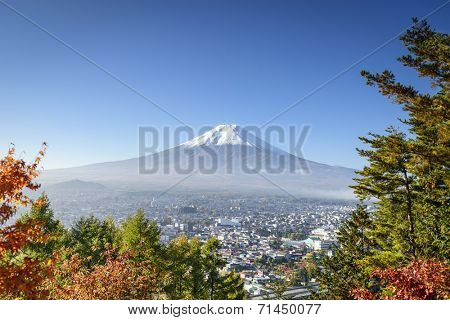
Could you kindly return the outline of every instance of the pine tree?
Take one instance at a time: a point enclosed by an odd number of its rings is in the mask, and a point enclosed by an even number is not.
[[[321,278],[321,286],[328,297],[337,298],[384,298],[405,296],[424,297],[439,297],[448,296],[450,289],[442,285],[442,276],[433,278],[432,274],[437,267],[448,272],[450,224],[449,163],[450,138],[449,117],[450,40],[449,35],[433,31],[426,22],[414,19],[414,25],[400,38],[410,53],[398,59],[403,65],[415,69],[419,76],[430,81],[430,93],[421,93],[413,87],[396,81],[394,74],[389,71],[373,74],[366,71],[361,72],[370,86],[376,85],[381,93],[402,106],[408,117],[402,120],[409,128],[408,135],[389,126],[385,135],[372,133],[360,139],[370,148],[358,151],[367,161],[367,165],[361,170],[354,186],[355,194],[363,201],[374,201],[375,209],[366,217],[362,210],[357,210],[352,217],[340,230],[340,247],[335,256],[325,261],[324,268]],[[405,270],[419,269],[424,281],[405,281]],[[428,295],[413,293],[415,284],[439,289],[439,293]],[[368,221],[369,232],[358,233],[355,227],[364,221]]]
[[[184,234],[170,242],[166,251],[165,266],[168,281],[165,287],[165,291],[170,299],[242,299],[246,296],[243,286],[243,282],[238,274],[234,273],[228,273],[222,270],[225,265],[225,261],[220,254],[220,242],[215,238],[211,238],[202,244],[199,238],[188,239]]]
[[[152,221],[146,218],[142,210],[140,208],[136,214],[131,216],[123,222],[120,235],[121,241],[121,250],[124,251],[131,250],[135,252],[136,257],[141,260],[149,259],[155,262],[159,257],[161,252],[160,235],[160,231],[155,221]]]
[[[70,229],[66,243],[66,247],[71,253],[76,254],[82,259],[83,265],[89,269],[97,265],[106,263],[105,253],[109,250],[113,249],[114,244],[116,241],[118,231],[113,221],[109,219],[102,221],[92,216],[86,218],[82,218],[76,222],[74,226]]]
[[[22,215],[19,220],[23,223],[27,223],[31,221],[39,223],[43,234],[46,238],[46,242],[31,242],[25,249],[26,255],[34,258],[38,258],[42,260],[50,259],[56,251],[62,248],[64,244],[63,241],[66,233],[64,228],[60,221],[54,218],[53,210],[51,208],[49,199],[45,193],[32,204],[30,211]]]
[[[362,152],[361,155],[367,157],[370,165],[361,172],[366,183],[356,188],[361,196],[378,198],[377,189],[372,187],[371,181],[381,178],[386,179],[385,184],[388,188],[391,183],[396,184],[395,179],[402,179],[402,191],[404,200],[399,199],[397,193],[386,194],[379,209],[393,215],[395,210],[402,210],[406,215],[407,223],[397,218],[394,222],[408,228],[395,237],[407,239],[410,256],[443,259],[448,260],[450,252],[449,237],[450,232],[449,209],[450,196],[448,187],[450,180],[448,168],[450,159],[449,92],[450,66],[450,38],[447,34],[436,32],[426,22],[414,19],[414,25],[400,38],[410,53],[398,59],[405,66],[415,69],[420,77],[428,79],[435,93],[421,93],[411,86],[399,83],[392,72],[386,71],[380,74],[372,74],[366,71],[361,72],[369,84],[378,86],[380,93],[386,96],[396,103],[401,104],[408,117],[403,122],[409,126],[411,138],[407,139],[396,132],[389,132],[388,137],[375,137],[375,141],[367,140],[373,151]],[[391,160],[390,156],[403,161],[395,168],[400,170],[399,175],[389,177],[385,174],[372,174],[371,170],[377,169],[374,163],[378,158]],[[387,172],[392,172],[394,163],[387,163]],[[365,191],[360,187],[366,187]],[[403,249],[398,248],[397,252]]]
[[[189,242],[189,247],[188,260],[191,267],[190,278],[189,290],[190,294],[190,299],[206,299],[206,285],[205,270],[203,262],[202,251],[202,243],[198,237],[193,237]]]
[[[351,299],[350,289],[368,284],[368,275],[366,268],[367,264],[365,260],[370,254],[370,251],[373,247],[373,241],[371,237],[373,230],[373,224],[370,215],[364,206],[358,205],[357,209],[353,212],[351,217],[339,228],[338,235],[340,247],[332,257],[323,259],[323,272],[319,274],[320,294],[320,298],[337,299]]]
[[[355,179],[358,183],[354,188],[356,194],[362,199],[375,199],[377,208],[375,230],[379,254],[373,257],[381,266],[386,267],[401,262],[404,256],[415,258],[419,255],[417,241],[418,217],[418,213],[413,200],[417,198],[417,193],[412,186],[416,183],[416,179],[410,171],[408,162],[411,158],[410,142],[406,140],[405,135],[389,127],[387,136],[372,134],[370,138],[361,138],[361,140],[370,146],[371,150],[358,150],[359,154],[368,159],[368,164],[363,170],[356,172],[361,176]]]
[[[221,276],[216,294],[216,299],[223,300],[243,300],[246,296],[244,288],[244,283],[242,279],[239,274],[234,272],[225,273]]]
[[[220,281],[220,274],[219,270],[225,266],[225,260],[221,256],[219,252],[220,246],[220,241],[216,238],[209,238],[202,248],[203,262],[207,279],[207,285],[208,299],[212,300],[216,299],[217,295],[219,291],[218,288]]]
[[[165,269],[168,273],[168,282],[165,287],[165,291],[170,299],[187,299],[190,295],[190,280],[192,268],[190,267],[189,254],[190,249],[189,240],[184,234],[171,241],[168,246],[165,256]]]

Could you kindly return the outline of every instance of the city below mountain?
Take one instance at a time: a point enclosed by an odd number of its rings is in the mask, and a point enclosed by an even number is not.
[[[330,199],[349,199],[353,197],[350,185],[355,174],[353,169],[327,165],[303,159],[279,149],[260,139],[243,128],[236,125],[220,125],[203,134],[173,148],[128,160],[100,163],[74,168],[50,170],[44,171],[40,179],[45,189],[55,190],[59,187],[68,187],[66,183],[72,181],[69,186],[74,187],[74,181],[80,180],[84,182],[95,183],[113,191],[163,191],[175,188],[180,192],[235,192],[253,194],[278,194],[289,193],[296,196]],[[94,185],[77,182],[75,186],[78,192],[83,192],[83,188],[92,189]]]

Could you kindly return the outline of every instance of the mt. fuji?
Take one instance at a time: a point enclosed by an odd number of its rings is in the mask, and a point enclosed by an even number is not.
[[[169,149],[128,160],[94,164],[80,167],[44,171],[40,179],[44,186],[74,180],[99,183],[117,191],[164,191],[176,188],[176,192],[207,192],[252,193],[289,193],[296,196],[333,199],[354,197],[349,187],[355,174],[353,169],[327,165],[303,159],[273,146],[237,125],[219,125],[200,136]]]
[[[242,138],[241,128],[234,124],[232,125],[219,125],[207,132],[193,139],[181,144],[181,146],[188,147],[195,147],[203,145],[242,145],[253,146],[250,142]]]

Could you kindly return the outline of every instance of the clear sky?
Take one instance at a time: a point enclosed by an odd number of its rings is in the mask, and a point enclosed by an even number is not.
[[[22,13],[125,81],[186,123],[194,127],[230,123],[258,125],[264,122],[410,25],[412,16],[422,17],[445,2],[445,0],[411,1],[135,1],[1,0],[9,3]],[[49,143],[49,151],[44,164],[46,168],[69,167],[78,165],[136,157],[138,153],[138,129],[140,125],[159,126],[177,126],[177,122],[13,12],[0,3],[0,153],[4,153],[10,142],[14,142],[18,151],[31,156],[43,140]],[[404,69],[395,59],[405,51],[399,41],[395,41],[278,119],[274,123],[284,126],[309,124],[313,127],[302,153],[306,158],[324,163],[357,168],[364,164],[354,150],[359,144],[357,137],[370,131],[379,132],[403,115],[399,106],[392,105],[373,88],[368,88],[359,74],[361,69],[380,71],[387,68],[397,73],[400,80],[428,88],[415,79],[415,74]],[[448,32],[450,25],[450,4],[428,20],[439,31]]]

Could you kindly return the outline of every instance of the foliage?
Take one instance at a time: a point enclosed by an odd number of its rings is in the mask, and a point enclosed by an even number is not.
[[[364,206],[359,205],[350,218],[340,228],[338,234],[338,239],[340,243],[340,249],[331,257],[325,258],[323,262],[324,272],[319,274],[319,281],[324,297],[331,299],[351,299],[350,289],[368,284],[368,275],[364,268],[365,264],[365,260],[370,254],[370,249],[372,244],[369,235],[373,227],[369,214]]]
[[[274,281],[269,282],[266,286],[269,290],[264,297],[264,299],[269,300],[271,299],[271,293],[273,296],[272,300],[281,300],[283,299],[283,295],[287,290],[289,288],[290,284],[287,280],[288,279],[280,278],[279,279],[275,279]]]
[[[385,288],[382,290],[370,290],[363,288],[353,289],[351,292],[355,298],[367,300],[376,298],[381,299],[415,300],[436,299],[450,299],[450,270],[448,263],[429,260],[414,260],[409,265],[399,268],[395,268],[379,269],[373,272],[374,281],[379,284],[372,288]]]
[[[232,273],[225,273],[220,270],[225,266],[225,262],[219,253],[220,243],[216,238],[212,238],[202,244],[198,238],[189,239],[183,235],[170,242],[167,249],[166,256],[167,283],[166,288],[167,295],[171,299],[243,299],[245,295],[244,293],[242,280],[239,275]]]
[[[421,93],[413,87],[397,82],[393,73],[389,71],[373,74],[366,71],[361,72],[370,86],[377,86],[381,94],[386,96],[395,103],[402,105],[408,117],[402,120],[409,128],[408,135],[390,126],[384,135],[372,133],[360,139],[370,148],[358,149],[358,153],[367,160],[367,165],[361,170],[354,186],[355,194],[363,201],[374,201],[374,210],[366,214],[360,207],[340,230],[339,240],[341,245],[335,256],[325,261],[321,280],[321,291],[324,297],[338,299],[363,298],[426,299],[448,297],[449,281],[441,281],[448,272],[450,225],[449,163],[450,159],[449,98],[449,59],[450,36],[434,31],[426,22],[414,19],[414,25],[400,38],[410,53],[398,59],[403,65],[415,69],[419,76],[429,80],[432,93]]]
[[[212,300],[218,298],[218,288],[222,279],[221,278],[219,270],[225,266],[225,260],[221,256],[219,252],[220,246],[220,242],[215,238],[211,238],[206,242],[202,248],[201,252],[203,256],[203,263],[207,281],[206,288],[207,286],[207,294],[208,298]]]
[[[221,272],[221,268],[225,267],[225,262],[219,253],[220,243],[216,238],[212,238],[202,244],[198,238],[189,239],[185,236],[180,236],[169,243],[166,255],[168,279],[166,291],[170,299],[242,299],[245,297],[242,280],[238,274]]]
[[[57,278],[63,279],[64,286],[54,281],[49,283],[53,298],[58,299],[94,300],[103,299],[113,300],[122,299],[155,299],[165,297],[161,294],[160,279],[156,267],[147,261],[139,261],[130,253],[116,255],[111,252],[105,252],[105,263],[101,265],[96,265],[90,269],[86,268],[82,260],[79,255],[74,255],[70,259],[65,261],[57,272]]]
[[[446,34],[436,32],[424,21],[414,20],[415,25],[400,38],[410,53],[398,59],[406,66],[415,69],[420,77],[428,78],[436,94],[422,93],[412,87],[397,82],[392,72],[386,71],[380,74],[363,73],[369,85],[377,85],[381,94],[402,105],[409,118],[401,120],[408,125],[411,138],[392,129],[388,130],[388,136],[372,135],[372,139],[362,138],[371,146],[371,150],[365,151],[360,150],[360,154],[368,159],[369,165],[360,172],[361,176],[354,191],[362,198],[372,197],[378,200],[378,231],[387,235],[386,240],[379,243],[382,251],[393,251],[406,255],[408,259],[420,257],[449,260],[450,210],[448,185],[450,181],[448,168],[450,159],[449,92],[448,93],[450,75],[449,64],[450,37]],[[386,246],[395,248],[393,250],[386,250]]]
[[[155,260],[161,253],[160,236],[160,231],[155,221],[150,220],[145,218],[143,211],[140,208],[135,215],[131,216],[123,222],[120,234],[120,246],[122,251],[134,250],[137,260],[151,259]]]
[[[102,221],[92,216],[86,218],[82,218],[76,222],[74,226],[69,230],[67,239],[66,240],[66,247],[70,253],[78,255],[85,267],[90,268],[103,263],[107,262],[103,253],[113,248],[117,235],[117,229],[113,221],[109,219]]]
[[[5,157],[0,160],[0,275],[0,298],[41,298],[46,297],[46,292],[40,286],[44,278],[48,276],[49,271],[48,266],[44,265],[38,260],[23,256],[22,251],[29,243],[45,242],[45,238],[42,233],[41,224],[32,220],[26,221],[18,221],[7,226],[6,223],[16,212],[20,206],[28,206],[34,202],[25,194],[25,190],[33,191],[38,189],[40,185],[32,181],[39,175],[38,166],[46,151],[46,145],[44,144],[38,155],[31,163],[27,163],[23,160],[15,157],[15,150],[12,146]]]
[[[20,222],[25,223],[32,221],[39,223],[41,229],[41,233],[46,237],[46,242],[32,242],[28,244],[24,250],[24,252],[28,257],[37,258],[41,260],[46,260],[52,258],[54,252],[62,248],[64,244],[63,241],[66,232],[60,221],[55,219],[51,208],[49,198],[44,194],[36,200],[32,205],[30,211],[22,215],[19,220]]]

